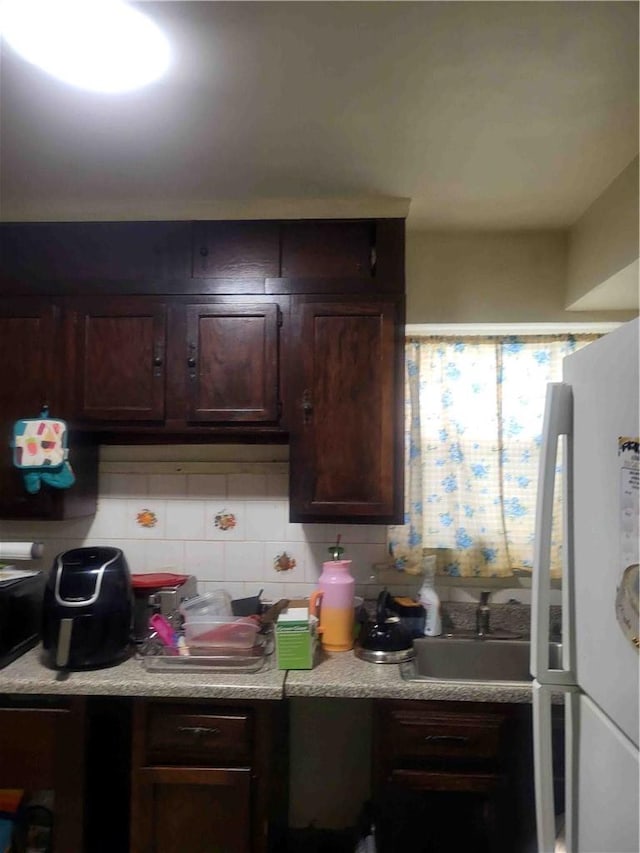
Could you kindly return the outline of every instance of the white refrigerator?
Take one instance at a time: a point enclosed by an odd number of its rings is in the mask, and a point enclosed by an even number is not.
[[[638,604],[638,555],[639,319],[618,328],[563,360],[563,382],[548,385],[541,454],[533,577],[531,640],[531,671],[533,678],[533,730],[537,836],[539,853],[566,850],[572,853],[637,853],[640,849],[639,823]],[[552,509],[559,446],[562,450],[564,500],[562,605],[563,659],[561,668],[549,667],[549,573]],[[556,820],[553,793],[551,724],[553,703],[560,698],[565,704],[565,811],[563,821]]]

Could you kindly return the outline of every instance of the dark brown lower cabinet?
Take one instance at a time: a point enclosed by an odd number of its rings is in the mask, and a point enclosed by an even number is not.
[[[135,815],[137,822],[137,830],[133,837],[132,850],[156,851],[160,853],[178,853],[187,849],[193,853],[244,853],[251,850],[251,768],[143,768],[138,774]]]
[[[532,838],[533,804],[531,790],[521,789],[521,781],[531,773],[530,708],[494,703],[382,700],[374,703],[373,742],[373,793],[377,816],[377,839],[379,853],[410,850],[414,853],[448,853],[459,850],[472,850],[476,853],[514,853],[525,849],[526,837]]]
[[[68,699],[40,697],[18,697],[0,696],[0,788],[24,789],[27,797],[37,791],[48,790],[53,791],[53,848],[56,853],[76,853],[84,850],[85,758],[85,701],[83,697]]]
[[[134,701],[133,715],[131,814],[131,853],[243,853],[261,853],[278,849],[278,836],[286,831],[287,776],[283,763],[286,759],[282,703],[240,703],[182,702],[138,699]]]

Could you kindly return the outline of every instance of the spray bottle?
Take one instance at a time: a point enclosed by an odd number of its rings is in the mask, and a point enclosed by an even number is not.
[[[424,636],[439,636],[442,632],[442,628],[440,606],[440,600],[434,586],[436,557],[423,554],[422,567],[424,578],[419,594],[419,601],[425,609],[425,617]]]

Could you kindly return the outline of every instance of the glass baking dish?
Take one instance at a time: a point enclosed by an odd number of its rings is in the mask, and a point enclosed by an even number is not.
[[[148,672],[206,672],[247,673],[257,672],[265,666],[274,650],[273,632],[269,630],[264,634],[259,634],[257,643],[246,649],[213,648],[193,650],[190,655],[179,655],[172,649],[156,645],[148,646],[153,650],[149,653],[138,652],[135,657]]]

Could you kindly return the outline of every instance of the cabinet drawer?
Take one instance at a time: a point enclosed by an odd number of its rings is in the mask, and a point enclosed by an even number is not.
[[[249,763],[251,759],[252,741],[252,717],[250,711],[240,710],[197,709],[191,706],[151,704],[148,709],[146,749],[146,759],[148,763],[206,765],[213,763]]]
[[[483,794],[490,793],[504,784],[504,776],[493,773],[472,772],[422,771],[397,769],[390,773],[388,781],[394,785],[415,791],[429,791]]]
[[[393,709],[388,714],[386,730],[387,754],[390,759],[443,758],[468,759],[472,760],[497,758],[499,753],[501,729],[505,718],[496,714],[475,714],[445,712],[441,713],[430,711],[403,709]]]

